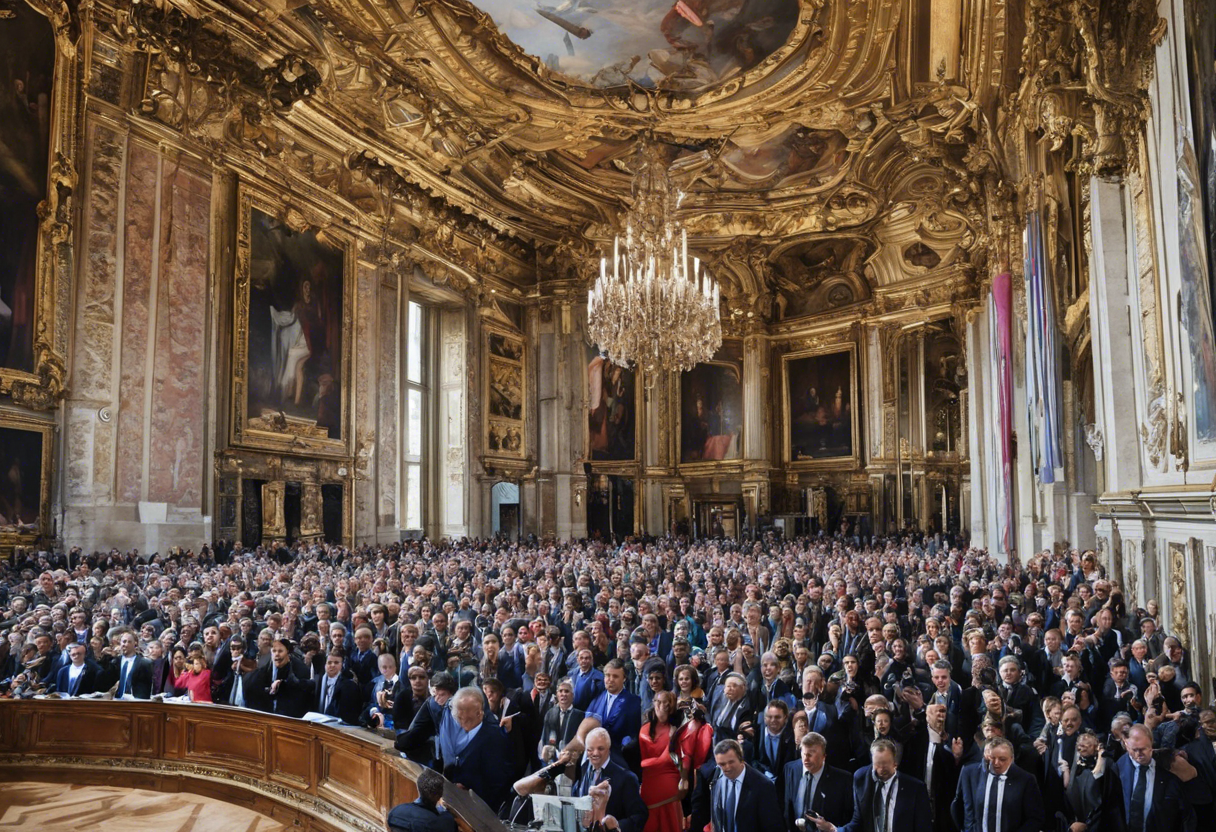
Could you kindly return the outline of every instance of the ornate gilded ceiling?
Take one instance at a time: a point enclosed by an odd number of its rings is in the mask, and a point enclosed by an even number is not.
[[[625,5],[593,0],[257,0],[148,0],[118,7],[119,22],[142,18],[143,29],[169,29],[164,9],[178,9],[201,32],[223,33],[229,51],[263,67],[283,65],[282,84],[307,86],[307,94],[288,94],[269,120],[223,118],[223,139],[266,144],[266,157],[289,158],[293,168],[345,195],[358,207],[418,226],[419,216],[438,209],[462,218],[456,235],[483,253],[480,263],[519,286],[580,280],[614,230],[628,196],[633,149],[644,133],[664,145],[676,183],[687,191],[684,218],[699,253],[715,267],[728,303],[736,310],[760,308],[768,321],[818,313],[868,300],[877,289],[948,268],[962,277],[984,251],[976,226],[985,214],[975,182],[993,167],[982,155],[985,91],[909,74],[905,64],[927,49],[922,16],[936,3],[901,0],[643,0]],[[184,131],[207,135],[206,123],[173,91],[157,118],[173,113]],[[160,56],[153,66],[174,74],[171,33],[138,44]],[[1001,60],[988,40],[982,59],[954,54],[955,67]],[[147,97],[168,87],[150,72]],[[977,3],[976,18],[1004,5]]]

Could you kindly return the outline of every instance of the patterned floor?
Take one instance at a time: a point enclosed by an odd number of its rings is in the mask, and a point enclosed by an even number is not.
[[[187,794],[165,794],[145,790],[95,786],[77,786],[32,782],[0,784],[0,832],[20,829],[41,832],[82,832],[86,830],[105,830],[109,832],[286,832],[287,826],[247,809],[204,797]]]

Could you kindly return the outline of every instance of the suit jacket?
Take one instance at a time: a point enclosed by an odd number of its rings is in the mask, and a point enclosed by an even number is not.
[[[292,663],[279,672],[281,684],[275,693],[270,692],[274,677],[275,665],[271,661],[252,672],[244,694],[248,705],[258,710],[270,713],[299,718],[309,711],[312,688],[310,681],[301,679]]]
[[[436,750],[433,741],[436,736],[443,709],[433,698],[428,698],[416,712],[411,722],[404,732],[398,733],[395,743],[396,749],[404,754],[411,760],[421,765],[429,765],[434,761]]]
[[[586,716],[596,716],[602,725],[609,733],[612,740],[614,751],[620,751],[635,742],[641,727],[641,705],[638,697],[623,689],[615,698],[610,713],[607,709],[608,692],[602,691],[586,709]]]
[[[1014,765],[1007,772],[1003,800],[1001,806],[1001,829],[996,832],[1038,832],[1046,826],[1043,800],[1037,782],[1031,774]],[[955,824],[964,832],[979,832],[983,827],[984,802],[989,770],[984,762],[965,765],[960,773],[956,795],[951,807],[951,811]]]
[[[1154,832],[1176,832],[1180,830],[1193,828],[1194,813],[1190,804],[1183,799],[1181,781],[1158,762],[1155,767],[1155,777],[1153,784],[1152,802],[1145,817],[1145,829]],[[1124,755],[1112,767],[1119,779],[1123,798],[1122,805],[1124,819],[1129,820],[1134,778],[1134,764],[1129,755]]]
[[[604,678],[602,672],[593,668],[585,675],[576,670],[572,676],[572,680],[574,688],[574,707],[586,710],[591,703],[604,689]]]
[[[763,774],[770,775],[777,788],[779,798],[784,796],[785,771],[787,764],[800,756],[794,743],[792,729],[787,725],[784,731],[776,739],[776,756],[770,755],[768,729],[758,726],[756,738],[747,744],[751,751],[749,763]]]
[[[568,674],[568,670],[567,663],[568,653],[560,648],[556,649],[551,647],[545,658],[544,663],[551,680],[551,687],[555,688],[558,681],[564,676]]]
[[[601,783],[604,778],[609,781],[611,789],[605,812],[615,817],[620,825],[621,832],[643,832],[649,815],[649,810],[641,798],[638,779],[632,772],[617,762],[610,759],[601,771]],[[585,796],[584,783],[587,763],[584,762],[576,774],[571,793],[573,797]]]
[[[931,781],[926,778],[930,737],[927,727],[921,723],[905,745],[899,766],[899,770],[925,783],[930,797],[934,832],[952,832],[955,828],[949,807],[956,793],[961,764],[956,761],[950,745],[951,737],[947,734],[942,736],[934,751]]]
[[[892,825],[888,832],[924,832],[932,827],[929,799],[924,783],[898,771],[895,776],[898,785],[895,800]],[[867,765],[856,771],[853,780],[853,816],[849,823],[839,827],[839,832],[874,832],[873,806],[875,782],[871,774],[871,766]]]
[[[509,759],[511,752],[507,734],[501,729],[492,715],[487,714],[484,718],[480,729],[466,747],[457,762],[443,760],[443,771],[446,777],[454,783],[464,786],[481,798],[496,813],[509,794],[514,778],[511,767],[502,764]]]
[[[150,699],[153,692],[152,687],[152,665],[148,659],[137,655],[132,665],[128,690],[135,699]],[[113,682],[121,682],[122,657],[118,656],[113,659],[112,668]],[[121,696],[123,692],[117,689],[115,696]]]
[[[324,704],[323,699],[325,689],[326,675],[307,681],[309,701],[308,710],[337,717],[345,724],[359,724],[359,719],[363,704],[363,698],[356,683],[343,674],[339,674],[327,709]]]
[[[64,666],[59,669],[55,683],[55,691],[61,695],[83,695],[96,692],[100,668],[91,662],[86,661],[77,682],[75,690],[70,690],[70,673],[71,665]]]
[[[356,658],[356,653],[352,653],[346,657],[344,670],[353,673],[359,686],[367,686],[378,674],[378,656],[374,650],[367,650],[361,658]]]
[[[565,746],[577,733],[578,728],[585,716],[585,712],[573,707],[570,710],[564,733],[560,731],[561,715],[560,708],[554,704],[544,716],[538,742],[538,754],[541,747],[550,744],[554,744],[558,751],[562,750]]]
[[[746,694],[734,707],[733,711],[727,707],[727,698],[722,694],[715,703],[715,709],[708,713],[709,722],[714,726],[714,744],[724,739],[738,739],[738,727],[744,723],[749,722],[756,726],[756,715]]]
[[[834,825],[843,826],[853,817],[853,792],[851,786],[852,775],[848,771],[825,765],[820,775],[815,794],[811,798],[810,810],[816,812]],[[785,791],[783,797],[783,803],[787,832],[799,832],[794,822],[802,816],[797,801],[805,769],[799,757],[787,763],[784,772]]]
[[[457,826],[454,816],[445,810],[423,804],[420,799],[409,803],[400,804],[391,809],[387,817],[387,825],[390,832],[456,832]]]
[[[768,832],[781,829],[784,823],[776,788],[760,771],[749,765],[743,772],[735,807],[733,828],[738,832]],[[710,802],[710,817],[715,830],[725,829],[728,821],[723,814],[725,807],[724,793],[728,783],[727,777],[718,774],[708,791]]]

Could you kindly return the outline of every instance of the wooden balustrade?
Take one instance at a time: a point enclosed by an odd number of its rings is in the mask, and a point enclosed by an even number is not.
[[[304,829],[331,832],[383,830],[390,807],[417,798],[415,783],[420,767],[397,754],[390,740],[364,729],[328,726],[220,705],[192,705],[142,701],[48,699],[0,701],[0,774],[8,780],[31,780],[142,788],[171,793],[185,791],[244,806]],[[444,799],[463,832],[502,832],[503,827],[489,807],[475,796],[447,783]]]

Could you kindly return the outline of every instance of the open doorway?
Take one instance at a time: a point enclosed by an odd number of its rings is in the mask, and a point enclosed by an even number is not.
[[[607,540],[615,539],[620,540],[634,532],[634,482],[632,478],[609,475],[600,475],[592,479],[592,486],[587,505],[587,520],[588,534],[593,538]]]
[[[509,482],[497,482],[492,488],[491,495],[492,503],[491,512],[493,525],[492,529],[495,536],[501,536],[511,540],[519,539],[520,519],[519,485]]]

